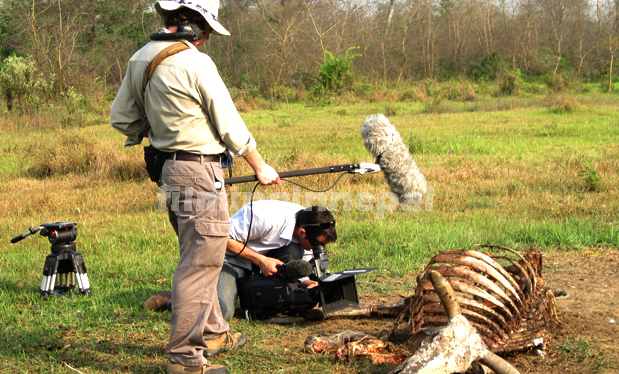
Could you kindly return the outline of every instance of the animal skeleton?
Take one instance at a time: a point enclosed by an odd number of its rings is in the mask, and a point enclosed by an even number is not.
[[[542,266],[542,255],[537,249],[531,249],[524,256],[509,248],[497,246],[479,246],[491,250],[496,254],[465,249],[443,251],[432,258],[429,264],[418,277],[415,294],[394,304],[361,305],[353,310],[342,311],[326,317],[340,317],[382,315],[398,316],[395,322],[382,339],[387,340],[404,320],[408,319],[412,332],[408,342],[418,350],[391,373],[443,373],[466,372],[474,362],[479,361],[499,373],[506,374],[518,372],[495,354],[521,350],[540,345],[544,347],[550,342],[550,328],[559,322],[556,314],[554,296],[545,286],[541,276]],[[310,341],[311,336],[306,342],[306,349],[316,341]],[[354,338],[354,332],[347,335]]]

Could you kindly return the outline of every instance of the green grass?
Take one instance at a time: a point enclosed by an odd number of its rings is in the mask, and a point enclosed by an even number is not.
[[[486,99],[468,103],[441,102],[450,110],[427,112],[423,103],[381,103],[310,107],[295,102],[280,109],[255,111],[243,115],[266,159],[280,171],[359,162],[373,162],[358,133],[365,116],[387,110],[433,189],[433,198],[423,202],[419,211],[385,211],[379,220],[376,206],[369,204],[370,210],[347,209],[343,203],[335,211],[340,239],[328,248],[332,272],[352,267],[377,267],[381,270],[358,278],[360,296],[371,294],[388,297],[413,293],[415,275],[435,253],[443,249],[492,244],[521,248],[536,246],[548,251],[558,248],[580,249],[601,244],[619,246],[619,111],[617,96],[593,93],[576,96],[580,105],[572,111],[557,111],[541,99],[526,97]],[[84,372],[119,372],[158,373],[164,369],[169,314],[143,311],[140,305],[151,293],[169,288],[177,256],[176,240],[165,213],[158,210],[157,189],[142,172],[142,148],[123,149],[124,138],[112,130],[103,116],[86,127],[47,127],[27,117],[21,127],[17,116],[10,126],[3,120],[0,173],[1,255],[0,278],[0,372],[71,373],[65,364]],[[233,330],[245,332],[252,340],[247,349],[215,359],[238,373],[288,372],[369,373],[389,372],[390,367],[335,364],[330,358],[301,353],[302,339],[285,345],[277,344],[301,332],[320,333],[320,324],[308,327],[273,327],[262,322],[232,321]],[[11,246],[9,239],[41,223],[60,220],[79,222],[78,249],[84,256],[93,288],[93,297],[53,298],[43,302],[37,295],[45,256],[49,253],[49,243],[38,235]],[[314,196],[331,198],[333,192],[349,194],[356,199],[362,192],[376,196],[389,191],[382,174],[346,177],[328,194]],[[257,189],[266,197],[275,192],[302,199],[308,195],[286,182],[281,186]],[[335,182],[334,174],[297,178],[296,181],[317,190]],[[246,184],[229,191],[237,208],[253,185]],[[251,172],[242,160],[236,160],[233,172],[236,177]],[[599,176],[593,190],[582,171]]]
[[[574,365],[581,366],[586,364],[593,369],[593,372],[603,372],[616,366],[616,364],[611,356],[608,355],[607,349],[598,343],[592,342],[585,338],[575,337],[568,336],[558,349],[566,357],[565,362]]]

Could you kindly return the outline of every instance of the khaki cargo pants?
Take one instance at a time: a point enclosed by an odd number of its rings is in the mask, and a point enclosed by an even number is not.
[[[223,171],[219,162],[195,161],[176,161],[175,153],[164,165],[162,172],[162,189],[165,193],[169,219],[178,237],[180,252],[180,258],[173,276],[172,293],[171,331],[167,349],[171,362],[187,366],[200,366],[206,363],[203,353],[208,341],[229,330],[227,322],[222,318],[216,290],[218,278],[223,263],[230,226],[226,192],[222,185],[224,181]],[[214,187],[219,182],[219,190]]]

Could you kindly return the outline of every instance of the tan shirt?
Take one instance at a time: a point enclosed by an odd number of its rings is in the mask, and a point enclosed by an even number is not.
[[[160,63],[143,93],[142,85],[145,68],[156,55],[175,41],[151,41],[133,55],[129,62],[125,78],[111,107],[111,123],[114,128],[128,137],[125,146],[139,145],[143,139],[138,135],[148,128],[150,122],[149,140],[154,147],[162,151],[172,152],[179,150],[201,154],[219,154],[228,149],[235,156],[244,156],[256,148],[256,143],[236,109],[227,89],[210,57],[200,52],[192,44],[190,49],[169,57]]]

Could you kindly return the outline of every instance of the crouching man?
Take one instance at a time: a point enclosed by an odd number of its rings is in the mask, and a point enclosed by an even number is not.
[[[258,268],[266,277],[278,273],[277,266],[295,260],[310,261],[313,257],[311,238],[326,244],[336,241],[337,237],[333,215],[327,208],[316,206],[307,208],[290,202],[262,200],[254,202],[252,207],[248,203],[231,217],[231,230],[228,238],[226,255],[223,267],[218,280],[217,292],[223,316],[227,320],[233,317],[239,293],[236,280],[252,274],[252,268]],[[306,289],[316,287],[318,283],[307,278],[299,279],[301,288]]]
[[[231,227],[227,242],[227,251],[218,280],[217,289],[220,307],[225,320],[231,319],[234,315],[238,298],[237,279],[250,275],[257,269],[268,277],[277,273],[279,265],[295,260],[310,261],[313,257],[311,240],[315,239],[326,245],[337,240],[334,217],[327,208],[317,206],[306,208],[300,205],[283,201],[260,200],[244,206],[231,217]],[[149,298],[144,304],[144,308],[156,310],[170,308],[169,292],[163,291]],[[299,279],[301,287],[305,289],[316,287],[318,283],[307,278]]]

